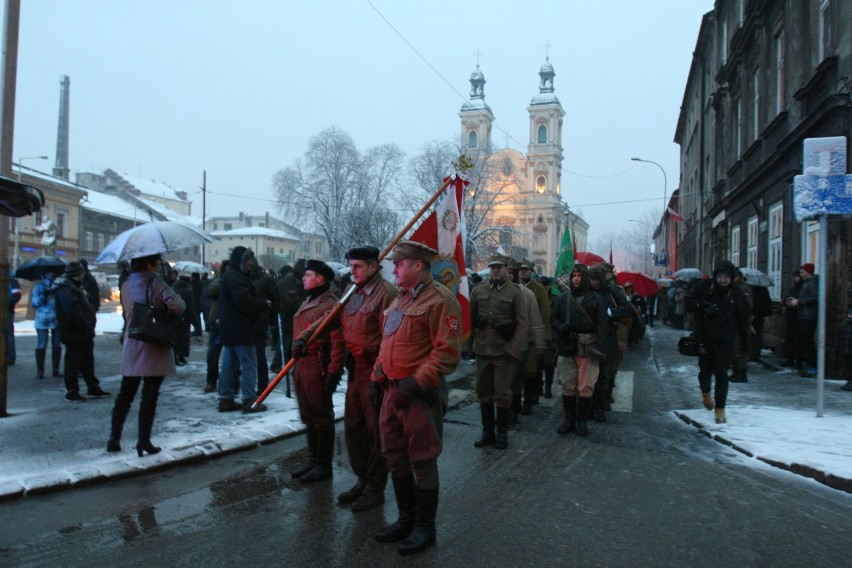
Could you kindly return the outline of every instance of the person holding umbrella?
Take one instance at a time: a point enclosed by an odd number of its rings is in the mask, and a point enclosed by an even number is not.
[[[37,345],[35,351],[38,379],[44,379],[44,368],[48,336],[51,336],[53,377],[61,377],[59,366],[62,348],[57,326],[56,305],[56,289],[55,280],[58,274],[62,274],[62,269],[45,269],[42,274],[41,280],[32,290],[32,304],[35,311],[35,320],[34,325],[37,335]]]
[[[160,388],[165,376],[175,374],[175,361],[172,347],[143,342],[129,336],[128,326],[125,326],[121,362],[122,383],[112,412],[111,431],[107,446],[107,452],[117,452],[121,450],[120,442],[123,426],[137,391],[142,383],[142,392],[138,417],[138,441],[136,447],[139,458],[146,452],[152,455],[160,452],[161,448],[153,445],[150,439]],[[132,321],[134,305],[148,304],[158,308],[164,308],[174,314],[182,314],[186,308],[185,301],[161,278],[162,260],[159,254],[131,259],[131,275],[125,282],[122,291],[122,308],[128,316],[128,321]]]

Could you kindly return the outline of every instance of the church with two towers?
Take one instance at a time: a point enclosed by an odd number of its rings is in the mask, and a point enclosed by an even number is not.
[[[539,91],[532,99],[527,109],[529,113],[529,142],[526,155],[509,147],[493,151],[487,158],[487,167],[491,171],[487,183],[498,186],[503,197],[490,202],[485,216],[487,224],[496,229],[491,245],[476,248],[475,258],[468,259],[468,264],[475,267],[484,265],[485,258],[501,245],[506,255],[519,259],[525,257],[534,263],[537,274],[553,276],[563,236],[569,225],[578,251],[581,243],[585,245],[588,225],[576,215],[568,212],[562,198],[563,126],[564,110],[554,91],[554,69],[548,59],[539,71],[540,80]],[[484,96],[485,78],[478,65],[470,77],[471,89],[470,99],[464,103],[460,111],[462,144],[472,153],[492,150],[492,129],[495,117]]]

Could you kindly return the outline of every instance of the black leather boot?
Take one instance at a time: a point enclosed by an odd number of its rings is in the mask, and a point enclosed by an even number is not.
[[[564,420],[556,432],[560,435],[566,435],[575,430],[576,426],[576,412],[577,396],[567,396],[563,395],[562,398],[564,414]]]
[[[509,409],[509,425],[515,425],[519,424],[518,416],[521,410],[521,394],[513,394],[511,405]]]
[[[62,347],[52,348],[52,377],[62,377],[64,376],[62,372],[60,372],[60,366],[62,359],[61,355],[62,351]]]
[[[145,452],[149,454],[155,454],[160,452],[162,448],[152,445],[150,438],[156,412],[157,401],[159,392],[159,386],[155,389],[147,383],[142,385],[142,397],[140,402],[140,406],[138,422],[138,440],[136,448],[139,457],[143,457]]]
[[[483,447],[488,445],[494,443],[496,439],[494,431],[495,424],[494,409],[494,403],[489,403],[487,404],[480,404],[482,425],[483,427],[481,437],[474,442],[474,447]]]
[[[592,417],[596,422],[606,422],[606,417],[605,410],[606,406],[604,398],[606,395],[603,390],[596,388],[593,394],[592,403],[593,404]]]
[[[577,436],[582,437],[588,436],[588,418],[591,413],[592,399],[589,397],[578,397],[577,406],[578,404],[576,430]]]
[[[373,536],[379,542],[395,542],[404,539],[412,532],[415,522],[415,512],[417,501],[417,490],[413,476],[409,475],[405,477],[392,477],[392,481],[398,508],[398,518],[394,523],[383,528]]]
[[[510,409],[502,408],[497,408],[496,427],[497,431],[495,444],[495,448],[500,449],[506,449],[508,446],[508,429]]]
[[[120,442],[124,423],[130,408],[130,404],[124,404],[121,398],[117,398],[112,412],[111,431],[107,446],[107,452],[117,452],[121,451]]]
[[[434,545],[436,541],[435,519],[437,510],[439,489],[437,487],[433,489],[425,489],[417,488],[417,497],[418,503],[415,523],[412,532],[398,545],[398,552],[402,555],[409,555],[414,554]]]
[[[317,463],[317,443],[318,436],[316,428],[308,424],[306,427],[307,435],[308,458],[306,464],[290,473],[293,478],[299,478],[309,472]]]
[[[333,427],[317,429],[317,464],[309,471],[298,478],[302,483],[311,483],[331,479],[333,475],[332,464],[331,465],[334,450],[335,432]]]
[[[44,368],[46,353],[46,349],[42,348],[43,349],[35,348],[35,357],[37,368],[37,379],[44,379]]]

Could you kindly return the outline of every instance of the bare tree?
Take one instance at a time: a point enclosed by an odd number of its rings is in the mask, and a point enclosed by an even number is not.
[[[609,232],[595,239],[594,250],[606,251],[614,246],[615,263],[620,271],[640,272],[650,275],[654,274],[653,257],[650,250],[653,234],[658,222],[659,212],[650,210],[639,216],[629,221],[622,230],[615,232]]]
[[[388,211],[376,205],[387,201],[399,183],[405,154],[394,144],[384,144],[361,154],[348,134],[331,126],[311,138],[303,160],[279,171],[272,178],[278,201],[278,207],[288,220],[301,226],[311,223],[327,237],[330,259],[340,259],[345,251],[354,243],[360,243],[361,229],[354,231],[356,225],[382,225],[388,216]],[[350,213],[358,219],[349,221]]]
[[[350,210],[345,220],[344,234],[350,246],[356,246],[371,245],[381,249],[394,238],[403,224],[399,214],[380,204],[376,204],[372,206],[358,207]]]

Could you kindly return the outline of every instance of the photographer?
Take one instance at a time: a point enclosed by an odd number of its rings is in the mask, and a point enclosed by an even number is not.
[[[686,309],[695,314],[697,337],[704,347],[704,353],[699,355],[699,386],[702,393],[703,403],[707,410],[713,410],[715,405],[715,420],[717,424],[726,423],[725,407],[728,389],[728,378],[727,371],[730,366],[736,341],[745,342],[747,338],[750,314],[746,299],[739,290],[732,286],[733,278],[736,270],[732,263],[723,260],[717,263],[711,279],[701,281],[692,288],[686,299]],[[716,376],[714,396],[711,400],[711,374]]]

